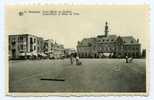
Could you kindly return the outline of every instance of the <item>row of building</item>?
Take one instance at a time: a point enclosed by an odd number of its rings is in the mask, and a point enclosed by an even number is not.
[[[70,49],[65,49],[63,45],[61,44],[59,44],[55,42],[51,39],[45,40],[41,37],[35,36],[36,35],[24,34],[20,34],[16,35],[9,35],[9,59],[37,59],[46,58],[57,59],[66,57],[68,52],[72,52],[72,50]]]
[[[77,47],[77,51],[80,58],[100,58],[107,57],[122,58],[127,56],[130,57],[138,58],[141,57],[141,44],[139,43],[139,39],[136,39],[132,36],[123,36],[111,35],[107,34],[109,33],[108,27],[108,23],[106,21],[105,26],[105,35],[98,35],[97,37],[87,38],[82,39],[84,40],[78,41]]]
[[[132,36],[125,36],[109,35],[108,27],[108,23],[106,21],[105,26],[105,35],[98,35],[97,37],[85,38],[77,43],[77,54],[78,54],[80,58],[102,58],[106,57],[117,58],[123,58],[127,56],[130,57],[138,58],[142,56],[143,54],[145,57],[146,53],[144,49],[144,51],[141,55],[141,44],[139,43],[139,39],[136,39]],[[35,36],[36,35],[24,34],[21,34],[17,35],[9,35],[9,58],[12,59],[18,59],[45,58],[49,58],[53,59],[56,58],[56,59],[60,58],[69,57],[69,55],[76,52],[76,50],[68,48],[69,49],[65,49],[63,45],[55,42],[51,39],[45,40],[41,37]]]

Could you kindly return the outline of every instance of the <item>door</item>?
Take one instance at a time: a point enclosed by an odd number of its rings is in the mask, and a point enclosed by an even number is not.
[[[14,48],[12,51],[12,59],[15,59],[16,57],[16,50]]]

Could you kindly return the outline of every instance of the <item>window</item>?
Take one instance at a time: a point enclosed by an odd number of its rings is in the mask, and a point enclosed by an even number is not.
[[[90,43],[88,43],[88,46],[92,46],[92,44]]]
[[[34,50],[36,50],[36,46],[34,46]]]
[[[33,39],[31,37],[30,39],[30,43],[33,43]]]
[[[137,58],[139,55],[139,53],[137,51],[136,54]]]
[[[36,39],[34,39],[34,43],[36,43]]]
[[[18,41],[22,42],[23,40],[23,36],[19,36],[21,37],[18,37]]]
[[[131,43],[133,43],[133,40],[131,40]]]
[[[20,50],[23,50],[23,45],[20,45]]]
[[[33,41],[31,37],[30,40],[30,51],[33,51]]]
[[[113,48],[109,47],[109,51],[112,51],[112,49]]]
[[[20,40],[23,41],[23,37],[20,37]]]
[[[17,43],[14,41],[12,41],[12,45],[15,45]]]
[[[53,47],[53,43],[51,43],[51,47]]]
[[[19,44],[17,48],[18,48],[19,51],[20,49],[20,45]]]
[[[12,41],[15,41],[16,40],[14,36],[12,39]]]
[[[79,57],[81,57],[81,54],[79,52]]]
[[[38,52],[39,51],[39,47],[37,47]]]

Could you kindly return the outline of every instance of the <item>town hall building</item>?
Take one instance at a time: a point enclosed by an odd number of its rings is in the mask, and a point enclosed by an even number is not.
[[[106,57],[117,58],[122,58],[126,57],[126,56],[135,58],[139,58],[141,54],[141,44],[139,43],[139,39],[136,39],[132,36],[125,36],[109,35],[108,24],[106,21],[105,26],[105,32],[104,30],[105,35],[99,35],[96,37],[89,38],[85,38],[81,41],[78,41],[77,47],[77,51],[80,58],[102,58]]]

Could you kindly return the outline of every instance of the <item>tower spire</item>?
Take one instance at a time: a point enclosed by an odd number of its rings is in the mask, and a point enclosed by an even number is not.
[[[104,30],[105,34],[105,37],[109,36],[108,35],[109,30],[108,29],[108,24],[106,20],[105,27],[105,32]]]

